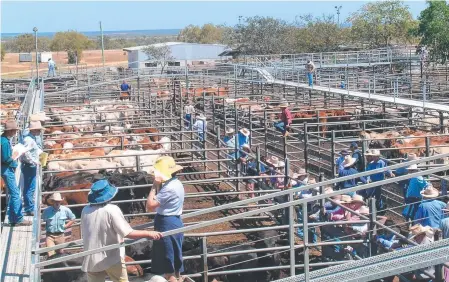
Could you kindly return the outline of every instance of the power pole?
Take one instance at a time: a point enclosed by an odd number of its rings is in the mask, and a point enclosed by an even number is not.
[[[104,44],[103,33],[102,24],[100,20],[99,25],[100,25],[101,39],[102,56],[103,69],[103,73],[105,70],[105,65],[104,48]]]
[[[39,71],[38,54],[38,50],[37,35],[37,31],[38,31],[37,27],[34,27],[33,30],[35,34],[35,46],[36,60],[36,64],[37,80],[37,88],[39,88]]]
[[[335,8],[337,12],[337,24],[339,28],[340,26],[340,20],[339,22],[340,16],[340,11],[342,7],[341,5],[339,6],[335,6]]]

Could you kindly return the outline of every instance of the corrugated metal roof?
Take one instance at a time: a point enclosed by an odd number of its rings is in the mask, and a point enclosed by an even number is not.
[[[194,45],[213,46],[223,46],[225,47],[227,45],[219,44],[203,44],[195,43],[177,42],[167,42],[163,43],[157,43],[149,45],[141,46],[137,46],[133,47],[123,48],[123,51],[133,51],[140,50],[149,46],[157,47],[161,47],[166,45],[169,46],[185,44],[186,45]]]

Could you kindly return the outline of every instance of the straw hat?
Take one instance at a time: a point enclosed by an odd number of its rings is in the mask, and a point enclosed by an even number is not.
[[[273,165],[274,167],[278,167],[277,166],[279,163],[279,158],[275,156],[271,156],[266,162],[269,164]]]
[[[232,134],[236,131],[232,128],[227,128],[226,130],[226,134]]]
[[[416,154],[412,153],[410,153],[409,155],[408,153],[407,160],[410,161],[417,160],[418,158]]]
[[[10,121],[6,121],[4,128],[4,130],[2,131],[6,131],[19,130],[19,129],[16,122],[13,120],[8,120]]]
[[[57,193],[53,193],[47,200],[47,201],[49,205],[53,205],[54,202],[61,202],[65,199],[63,198],[62,198],[60,193],[56,192]]]
[[[40,121],[31,121],[29,125],[29,130],[39,130],[43,129],[43,128]]]
[[[48,117],[45,114],[45,112],[39,112],[41,113],[36,113],[31,115],[30,117],[30,121],[37,121],[44,122],[52,119]]]
[[[285,167],[285,162],[283,161],[279,161],[278,165],[277,166],[278,168],[282,168]]]
[[[289,106],[288,102],[284,101],[282,101],[279,106],[281,108],[285,108]]]
[[[340,203],[351,203],[352,201],[351,196],[347,195],[341,195]]]
[[[370,149],[372,150],[368,150],[365,154],[367,156],[380,156],[381,154],[379,150],[375,149]]]
[[[343,165],[345,168],[354,165],[354,163],[358,160],[354,158],[350,155],[346,155],[344,159]]]
[[[439,191],[432,186],[431,185],[427,185],[429,186],[424,190],[419,193],[423,196],[421,197],[429,199],[431,198],[435,198],[439,196]]]
[[[369,208],[366,206],[361,206],[358,212],[361,214],[365,215],[369,215],[370,213]]]
[[[162,177],[164,181],[165,181],[171,178],[173,173],[174,173],[183,169],[183,167],[179,165],[177,165],[175,161],[172,157],[168,156],[163,156],[159,158],[155,161],[154,168],[155,175],[158,174]]]
[[[298,172],[297,173],[293,173],[292,179],[293,177],[293,179],[297,179],[301,176],[305,176],[308,175],[308,174],[304,168],[299,168]]]
[[[362,196],[357,194],[353,195],[353,196],[351,200],[351,203],[359,202],[360,203],[365,204],[365,203]]]
[[[103,180],[99,180],[93,183],[91,187],[91,189],[88,195],[88,202],[92,204],[102,204],[107,202],[111,200],[115,197],[118,192],[118,188],[117,188],[109,183],[108,180],[104,179]]]
[[[247,137],[250,136],[250,132],[247,128],[243,128],[238,131],[243,134],[243,135]]]
[[[421,224],[417,224],[409,228],[409,230],[412,235],[410,239],[412,239],[419,235],[424,233],[428,236],[430,237],[433,236],[434,232],[433,229],[429,226],[422,226]]]
[[[417,164],[413,164],[409,166],[405,169],[410,170],[418,170],[418,168]]]

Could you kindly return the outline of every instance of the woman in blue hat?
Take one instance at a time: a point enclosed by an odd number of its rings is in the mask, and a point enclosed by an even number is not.
[[[157,159],[154,168],[155,179],[147,200],[147,211],[156,211],[156,215],[154,221],[154,227],[155,231],[164,232],[184,227],[181,218],[183,207],[185,191],[182,182],[178,179],[176,175],[183,167],[176,164],[175,160],[172,157],[164,156]],[[184,236],[182,232],[177,234],[168,236],[159,241],[154,242],[152,253],[152,272],[158,274],[164,274],[165,279],[171,282],[182,280],[180,273],[184,271],[183,267],[182,246]]]
[[[134,230],[125,219],[122,212],[118,206],[110,203],[118,192],[118,189],[110,184],[105,178],[96,176],[88,196],[89,205],[83,208],[81,219],[81,229],[83,238],[84,250],[87,251],[104,247],[108,245],[117,244],[122,242],[124,238],[136,239],[145,238],[156,240],[161,238],[162,234],[154,231],[138,230]],[[124,259],[121,255],[119,247],[111,250],[94,253],[85,257],[82,267],[82,272],[87,272],[88,282],[105,281],[105,277],[109,276],[110,280],[117,282],[128,281],[127,273]]]

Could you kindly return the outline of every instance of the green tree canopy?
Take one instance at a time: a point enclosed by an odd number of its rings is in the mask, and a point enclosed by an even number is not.
[[[181,30],[177,38],[177,40],[185,42],[196,43],[208,44],[213,43],[223,43],[224,32],[228,29],[224,26],[207,23],[209,24],[205,24],[201,27],[194,25],[190,25]]]
[[[68,59],[69,63],[75,63],[76,56],[79,62],[82,56],[82,52],[92,46],[93,42],[84,35],[78,32],[74,31],[69,31],[65,32],[57,32],[54,36],[49,48],[53,51],[66,51],[68,55]]]
[[[408,6],[398,0],[386,0],[388,1],[371,2],[366,4],[357,12],[352,14],[348,21],[352,23],[352,34],[355,41],[366,43],[371,47],[375,47],[388,46],[394,42],[399,43],[405,42],[409,40],[409,30],[413,23],[413,19]]]
[[[1,53],[1,61],[3,61],[6,53],[5,49],[2,43],[0,46],[1,51],[0,49]]]
[[[427,1],[428,7],[422,11],[419,17],[419,25],[416,30],[417,35],[421,36],[420,44],[429,46],[431,59],[432,59],[438,62],[445,63],[449,56],[449,5],[444,1]]]

